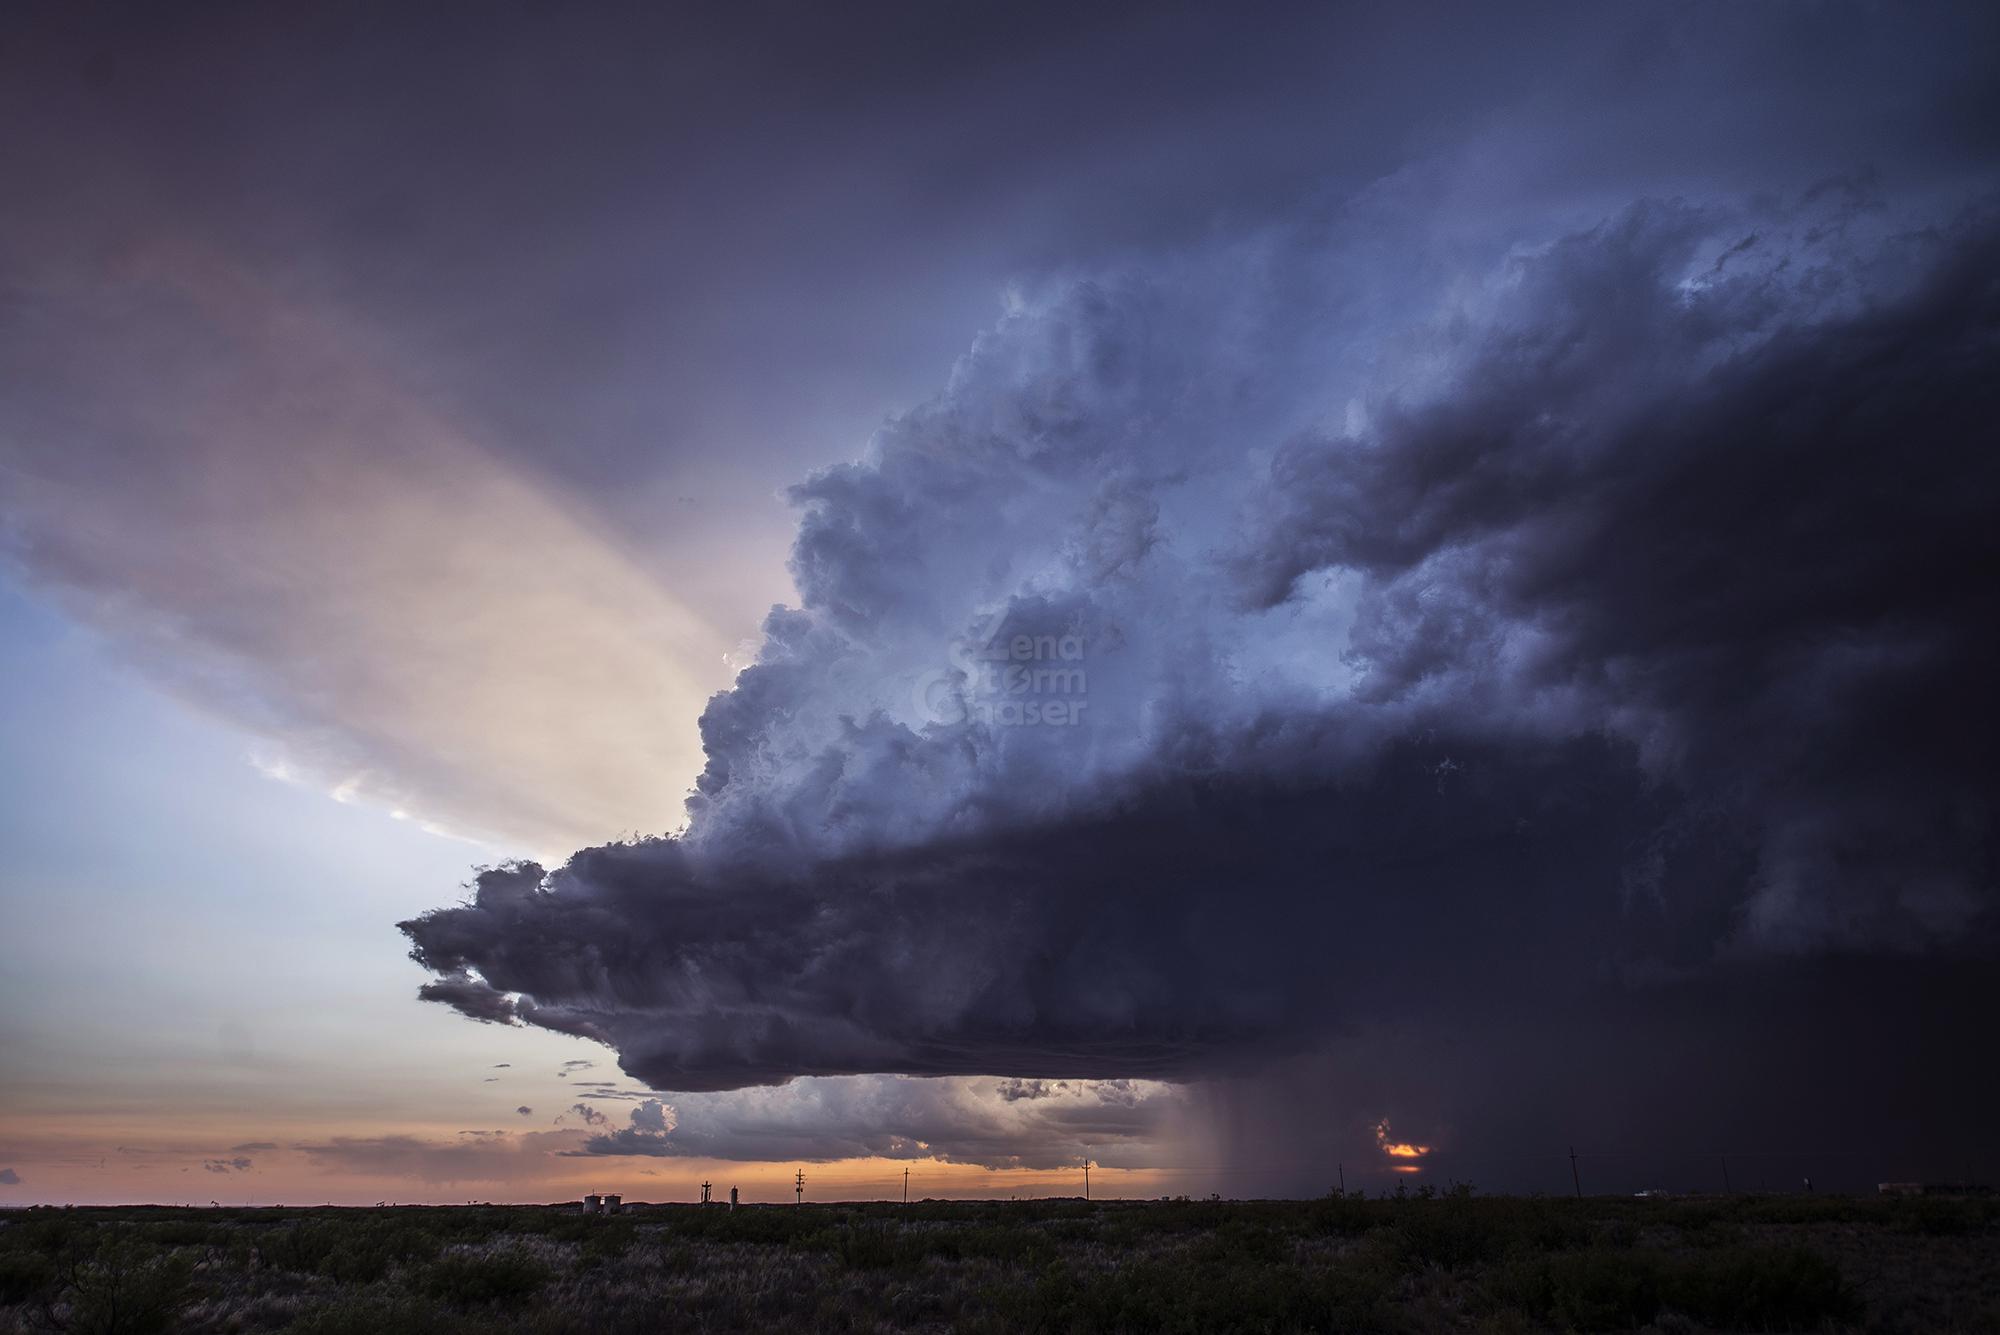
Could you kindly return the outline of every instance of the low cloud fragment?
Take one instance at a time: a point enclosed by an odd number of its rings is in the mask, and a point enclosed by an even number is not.
[[[1148,1151],[1185,1108],[1180,1090],[1151,1082],[1056,1081],[1035,1101],[1009,1100],[989,1080],[888,1078],[802,1079],[781,1090],[759,1089],[677,1096],[670,1102],[652,1099],[630,1110],[627,1126],[593,1136],[575,1153],[752,1161],[799,1160],[819,1162],[849,1158],[936,1159],[993,1168],[1049,1168],[1072,1164],[1086,1156],[1117,1166],[1136,1149]]]

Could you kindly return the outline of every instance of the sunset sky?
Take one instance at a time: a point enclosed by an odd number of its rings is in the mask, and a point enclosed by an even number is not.
[[[0,1207],[42,1202],[692,1199],[705,1178],[759,1200],[901,1193],[1030,1194],[1097,1194],[1306,1194],[1415,1179],[1568,1190],[1572,1145],[1601,1189],[1711,1186],[1722,1156],[1771,1184],[1999,1174],[1982,1053],[1994,1022],[1999,623],[1988,584],[2000,491],[2000,10],[1960,5],[156,6],[27,3],[0,47]]]

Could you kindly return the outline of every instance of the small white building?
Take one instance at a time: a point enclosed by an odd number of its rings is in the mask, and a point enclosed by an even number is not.
[[[582,1213],[586,1215],[605,1213],[605,1199],[602,1195],[593,1193],[584,1196],[582,1200]]]

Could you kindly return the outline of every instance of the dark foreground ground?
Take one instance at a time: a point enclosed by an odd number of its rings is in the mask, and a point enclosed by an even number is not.
[[[1676,1200],[1459,1198],[1288,1202],[1005,1202],[727,1207],[653,1206],[610,1219],[581,1217],[574,1206],[244,1210],[141,1207],[36,1211],[0,1215],[0,1331],[200,1331],[606,1333],[670,1330],[1262,1331],[1711,1330],[2000,1331],[2000,1203],[1990,1199],[1713,1198]]]

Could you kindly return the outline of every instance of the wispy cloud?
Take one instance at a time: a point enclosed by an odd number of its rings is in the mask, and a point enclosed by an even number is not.
[[[73,609],[106,630],[146,672],[263,736],[254,761],[265,774],[513,848],[545,848],[667,824],[698,764],[692,722],[718,671],[721,643],[580,504],[491,451],[400,377],[391,348],[326,305],[308,306],[205,247],[161,237],[107,262],[86,245],[47,252],[0,344],[10,383],[4,511],[11,553]]]
[[[428,1140],[419,1136],[340,1137],[297,1145],[296,1149],[321,1167],[344,1174],[439,1184],[462,1182],[504,1182],[529,1180],[549,1174],[549,1156],[578,1146],[586,1133],[579,1131],[510,1133],[501,1132],[446,1142]]]

